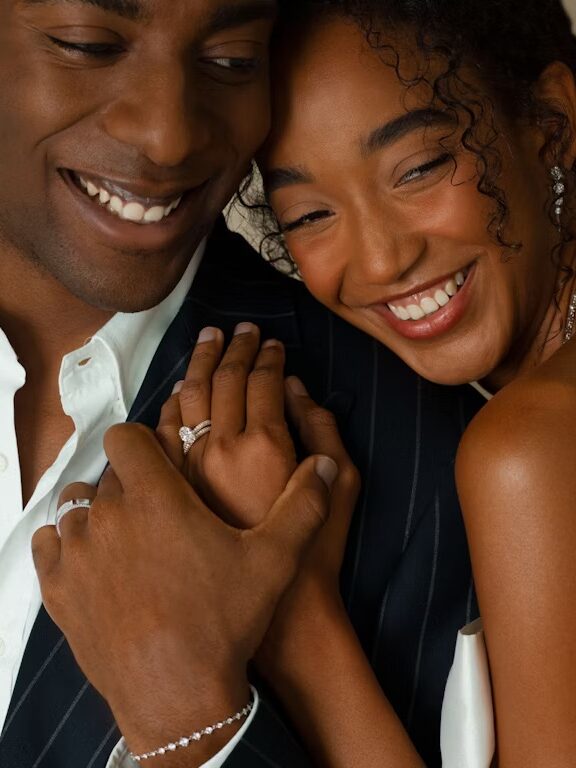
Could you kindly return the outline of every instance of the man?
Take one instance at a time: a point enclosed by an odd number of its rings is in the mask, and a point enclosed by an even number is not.
[[[244,680],[233,680],[210,652],[200,658],[181,647],[159,661],[152,649],[145,669],[120,668],[110,647],[107,679],[89,682],[110,692],[121,679],[123,688],[109,708],[84,677],[60,631],[44,612],[29,546],[34,531],[54,521],[61,491],[71,481],[97,482],[108,461],[102,446],[106,429],[127,419],[154,426],[161,406],[184,371],[200,328],[215,324],[230,332],[237,322],[250,319],[287,345],[290,370],[304,375],[314,394],[339,412],[345,438],[365,480],[365,492],[352,533],[343,586],[352,617],[383,684],[430,764],[437,758],[436,723],[455,630],[474,611],[469,566],[450,471],[459,430],[477,407],[466,393],[448,394],[419,380],[390,355],[328,315],[300,288],[275,275],[241,244],[216,228],[203,255],[205,239],[268,129],[267,47],[275,10],[271,0],[0,0],[0,489],[0,749],[0,765],[7,768],[125,768],[129,763],[115,720],[136,748],[209,724],[244,707]],[[307,765],[307,757],[264,701],[238,731],[223,729],[189,748],[153,759],[160,766],[211,765]],[[148,434],[136,430],[108,433],[107,450],[116,473],[144,481],[142,466],[159,459]],[[115,636],[104,612],[99,616],[73,616],[97,638]],[[212,627],[212,603],[197,590],[196,621]],[[290,579],[289,565],[268,588],[268,605]],[[178,580],[178,570],[168,570],[157,587],[164,596]],[[251,616],[259,632],[269,617],[264,598]],[[183,493],[165,508],[168,515],[192,500]],[[286,541],[296,555],[304,535]],[[153,538],[159,531],[143,524],[137,530]],[[155,618],[141,615],[141,636]],[[301,512],[302,527],[311,532],[315,524]],[[37,564],[45,581],[51,576],[44,560]],[[95,568],[93,589],[105,588]],[[317,482],[309,471],[298,487]],[[111,585],[103,607],[114,602]],[[288,536],[278,525],[275,536]]]

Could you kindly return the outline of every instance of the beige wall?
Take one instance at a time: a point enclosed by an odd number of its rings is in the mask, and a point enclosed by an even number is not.
[[[566,6],[568,10],[576,24],[576,0],[564,0]]]

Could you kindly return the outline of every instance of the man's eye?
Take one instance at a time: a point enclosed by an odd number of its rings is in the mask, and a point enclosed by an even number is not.
[[[436,168],[444,165],[448,162],[452,160],[452,155],[447,153],[446,153],[429,162],[410,170],[405,174],[402,177],[396,186],[400,186],[404,184],[421,178],[427,175]]]
[[[237,71],[242,71],[242,72],[255,70],[259,66],[260,60],[253,58],[242,58],[220,57],[219,58],[207,59],[206,62],[226,69]]]
[[[221,56],[219,57],[207,57],[200,59],[201,63],[214,78],[225,83],[249,82],[261,69],[262,61],[260,58],[248,57],[229,57]]]
[[[76,54],[101,58],[115,56],[122,53],[123,49],[121,45],[112,43],[84,43],[67,41],[48,35],[49,38],[55,45],[64,50]]]
[[[296,220],[282,225],[281,228],[282,233],[288,233],[316,222],[320,220],[328,218],[334,215],[330,210],[318,210],[306,214]]]

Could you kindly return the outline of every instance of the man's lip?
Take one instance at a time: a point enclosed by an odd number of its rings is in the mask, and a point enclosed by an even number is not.
[[[443,285],[453,278],[458,272],[462,272],[465,276],[469,272],[474,262],[469,262],[467,265],[457,268],[443,276],[432,279],[413,288],[404,292],[381,298],[364,305],[363,306],[367,308],[390,304],[417,295],[426,291],[435,286]]]
[[[71,208],[85,220],[87,225],[97,232],[98,238],[103,244],[107,243],[109,247],[126,252],[147,252],[151,253],[165,251],[183,240],[193,228],[191,225],[197,218],[200,206],[211,180],[184,196],[181,205],[169,216],[157,223],[147,224],[139,224],[124,220],[112,214],[90,197],[73,182],[70,174],[60,173],[59,176],[75,203]]]
[[[176,199],[190,192],[197,191],[206,184],[207,180],[175,183],[161,183],[153,184],[140,180],[117,178],[111,175],[99,174],[93,172],[73,169],[63,168],[60,172],[64,175],[69,176],[76,186],[80,183],[80,178],[93,183],[98,187],[107,189],[112,192],[121,191],[128,193],[128,197],[138,198],[151,206],[156,205],[167,205]]]

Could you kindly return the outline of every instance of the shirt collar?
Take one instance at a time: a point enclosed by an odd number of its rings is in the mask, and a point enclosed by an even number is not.
[[[145,311],[134,313],[117,313],[92,337],[105,345],[111,352],[118,365],[125,408],[129,411],[135,399],[158,347],[189,292],[205,252],[207,240],[204,240],[194,254],[185,272],[176,287],[161,303]]]

